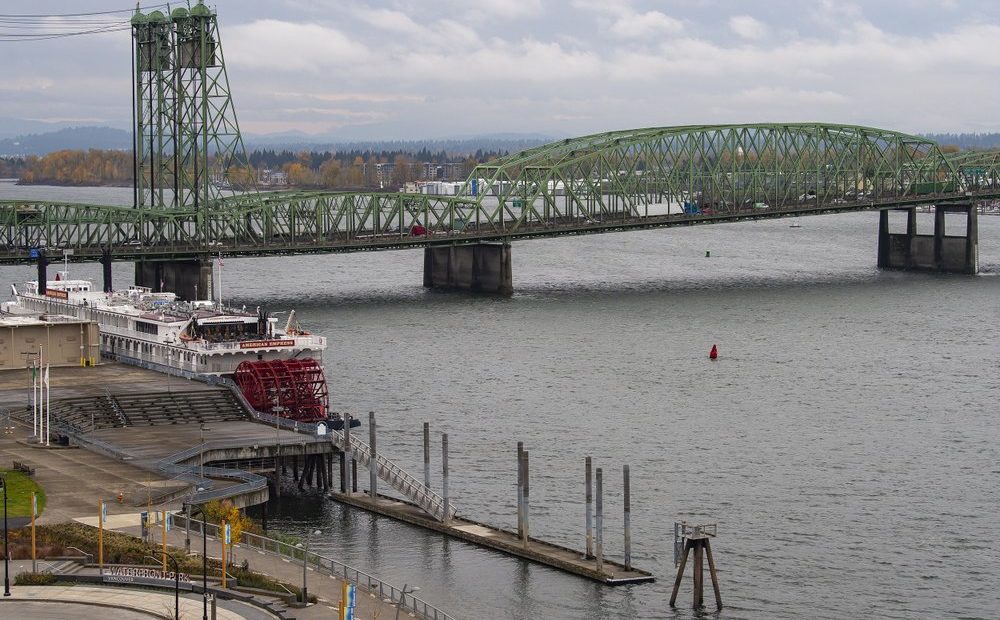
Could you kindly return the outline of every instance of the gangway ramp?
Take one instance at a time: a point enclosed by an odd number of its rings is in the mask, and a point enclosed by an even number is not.
[[[444,499],[397,465],[382,455],[377,453],[375,459],[377,476],[438,521],[445,521]],[[352,436],[348,447],[344,432],[334,430],[331,434],[334,444],[340,449],[351,454],[353,458],[371,470],[371,450],[368,444]],[[448,520],[456,517],[456,510],[449,500]]]

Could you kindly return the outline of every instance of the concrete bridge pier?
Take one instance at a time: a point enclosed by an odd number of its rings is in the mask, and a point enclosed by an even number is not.
[[[179,298],[186,300],[211,299],[213,291],[212,286],[212,264],[210,260],[194,259],[190,260],[156,261],[139,261],[135,263],[135,285],[150,287],[155,292],[169,291],[176,293]]]
[[[513,292],[512,279],[511,248],[509,244],[487,243],[446,246],[430,246],[425,248],[423,283],[426,288],[449,288],[509,296]]]
[[[878,246],[878,268],[891,269],[974,274],[978,273],[978,223],[976,206],[972,203],[961,205],[935,205],[935,220],[933,234],[917,234],[916,208],[897,209],[907,212],[907,232],[894,233],[889,230],[889,210],[880,211]],[[945,217],[947,213],[966,213],[966,225],[962,234],[946,234]]]

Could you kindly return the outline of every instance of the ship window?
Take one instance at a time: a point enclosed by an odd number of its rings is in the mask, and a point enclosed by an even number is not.
[[[158,325],[142,321],[136,321],[135,330],[141,333],[152,334],[158,334]]]

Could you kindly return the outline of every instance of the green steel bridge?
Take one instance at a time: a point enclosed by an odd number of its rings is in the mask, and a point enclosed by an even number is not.
[[[1000,198],[1000,152],[943,154],[935,143],[909,135],[865,127],[816,124],[669,127],[605,133],[543,145],[477,167],[456,196],[392,193],[252,192],[206,200],[196,207],[106,206],[31,200],[0,200],[0,263],[31,263],[30,249],[72,249],[74,261],[98,260],[108,250],[116,260],[189,259],[212,254],[247,256],[366,251],[513,240],[827,213],[948,204]]]
[[[72,249],[72,260],[203,261],[211,255],[260,256],[470,245],[514,240],[863,210],[963,205],[1000,198],[1000,151],[945,154],[936,143],[919,137],[872,127],[815,123],[680,126],[617,131],[561,140],[477,166],[456,195],[306,191],[258,192],[255,188],[229,88],[216,14],[200,2],[193,7],[133,15],[132,24],[135,199],[132,205],[108,206],[35,200],[0,200],[0,265],[32,262],[41,249],[52,258]]]

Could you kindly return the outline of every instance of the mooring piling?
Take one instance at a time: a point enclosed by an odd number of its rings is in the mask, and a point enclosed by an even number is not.
[[[374,503],[377,499],[377,463],[376,440],[376,426],[375,411],[369,411],[369,446],[370,444],[369,481],[370,498]]]
[[[521,467],[523,495],[522,496],[522,523],[521,538],[523,546],[527,547],[529,542],[530,535],[529,530],[529,523],[530,503],[529,498],[530,494],[529,473],[529,451],[526,450],[522,452]]]
[[[589,455],[585,460],[585,509],[586,513],[585,518],[585,540],[586,544],[585,551],[585,559],[591,559],[594,557],[593,552],[593,537],[592,524],[593,504],[592,485],[593,487],[592,472],[592,459]]]
[[[624,464],[623,469],[624,521],[624,563],[627,570],[631,570],[631,539],[630,516],[630,473],[629,464]]]
[[[442,434],[442,483],[443,513],[443,522],[448,523],[450,516],[449,481],[448,462],[448,433]]]
[[[523,534],[523,454],[523,441],[517,442],[517,527],[518,537],[521,538]]]
[[[596,468],[596,570],[599,572],[603,571],[603,479],[603,475],[602,468]]]
[[[351,434],[350,429],[351,417],[349,413],[344,411],[344,424],[343,429],[344,437],[344,447],[343,456],[345,465],[344,470],[347,479],[346,484],[342,484],[342,489],[345,494],[349,495],[356,490],[356,470],[351,453]]]
[[[430,455],[430,435],[429,422],[423,422],[423,452],[424,474],[424,484],[427,489],[431,488]]]

